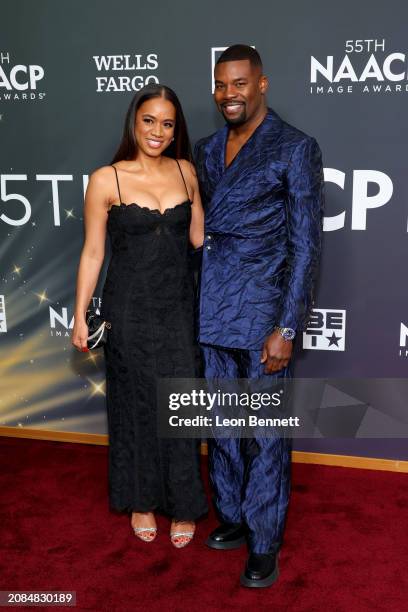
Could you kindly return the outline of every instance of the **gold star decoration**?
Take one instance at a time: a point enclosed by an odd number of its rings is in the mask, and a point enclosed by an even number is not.
[[[100,383],[95,383],[92,379],[88,378],[88,380],[90,383],[92,387],[92,391],[90,397],[94,396],[95,395],[101,395],[105,396],[104,385],[104,381]]]
[[[38,297],[39,301],[40,306],[43,302],[44,301],[50,301],[46,294],[46,290],[45,290],[41,293],[33,293]]]

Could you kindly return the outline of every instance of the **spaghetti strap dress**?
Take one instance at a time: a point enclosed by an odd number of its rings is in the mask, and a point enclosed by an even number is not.
[[[162,212],[133,203],[126,204],[122,201],[117,170],[114,166],[120,203],[112,205],[108,213],[107,229],[111,245],[111,256],[103,289],[101,315],[112,324],[105,347],[106,390],[109,442],[109,498],[111,508],[118,511],[135,512],[158,511],[180,521],[192,521],[207,512],[207,503],[200,474],[199,440],[159,438],[157,434],[157,379],[163,377],[188,378],[195,376],[194,322],[194,302],[192,278],[188,262],[189,230],[191,219],[191,201],[181,168],[177,161],[187,194],[187,199]]]

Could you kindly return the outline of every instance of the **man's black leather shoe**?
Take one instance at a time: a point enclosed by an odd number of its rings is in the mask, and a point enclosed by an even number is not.
[[[246,542],[245,529],[242,524],[223,523],[211,533],[206,541],[206,545],[214,549],[225,550],[229,550],[238,548]]]
[[[274,553],[261,554],[251,553],[247,561],[244,573],[241,576],[241,585],[248,587],[267,587],[273,584],[277,579],[279,575],[278,560],[278,555]]]

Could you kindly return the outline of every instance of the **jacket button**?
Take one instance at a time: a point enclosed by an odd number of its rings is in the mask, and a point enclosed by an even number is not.
[[[207,235],[206,239],[207,238],[209,240],[213,239],[212,238],[212,236],[211,235]]]
[[[207,245],[206,248],[207,250],[211,250],[211,246],[209,245]]]

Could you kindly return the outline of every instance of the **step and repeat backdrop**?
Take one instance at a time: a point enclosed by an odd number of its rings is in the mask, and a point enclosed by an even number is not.
[[[79,354],[71,345],[76,271],[83,239],[83,198],[90,172],[109,162],[120,139],[125,113],[132,95],[147,83],[166,83],[178,93],[187,116],[192,142],[223,125],[212,101],[212,68],[222,49],[237,42],[252,45],[261,53],[270,82],[268,102],[282,117],[317,139],[323,151],[326,187],[323,257],[313,313],[307,330],[298,341],[296,367],[297,376],[373,380],[377,402],[365,416],[384,429],[384,439],[354,439],[296,440],[296,449],[408,459],[407,441],[397,437],[399,421],[404,421],[406,399],[389,380],[405,378],[408,364],[408,321],[406,271],[408,234],[407,163],[408,43],[406,33],[408,6],[401,0],[327,3],[323,0],[281,2],[236,0],[232,5],[209,0],[205,3],[155,1],[61,0],[4,0],[0,9],[0,425],[91,433],[107,433],[103,353]],[[94,306],[99,306],[104,272],[93,297]],[[351,408],[355,398],[343,394],[342,405]]]

